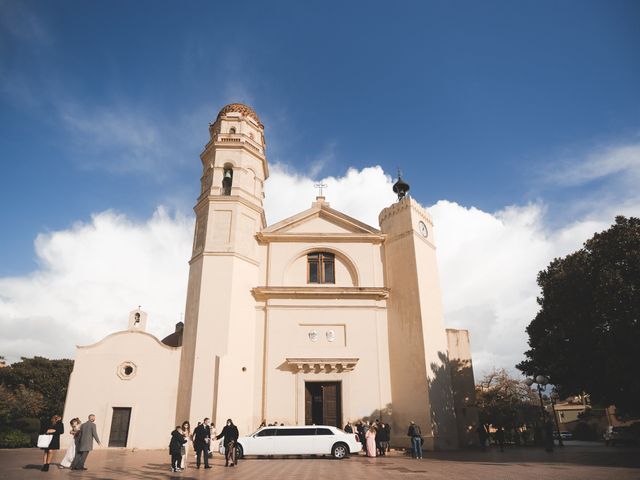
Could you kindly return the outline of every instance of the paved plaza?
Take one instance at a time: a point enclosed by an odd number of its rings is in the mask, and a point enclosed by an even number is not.
[[[134,451],[128,450],[97,450],[89,455],[86,472],[69,471],[52,465],[50,472],[40,472],[42,453],[36,449],[0,450],[0,479],[68,478],[89,479],[220,479],[225,478],[237,480],[250,479],[304,480],[358,478],[370,480],[415,479],[452,480],[456,479],[521,480],[546,478],[552,480],[570,479],[583,480],[611,480],[640,479],[640,449],[634,447],[608,448],[598,443],[568,442],[567,446],[550,453],[531,447],[512,448],[502,453],[493,448],[487,451],[460,451],[427,453],[423,460],[414,460],[394,451],[389,456],[371,459],[361,456],[354,456],[348,459],[337,461],[327,457],[305,458],[245,459],[236,468],[225,468],[223,458],[216,453],[210,470],[190,468],[182,473],[170,473],[168,452],[155,450]],[[54,461],[59,461],[63,452],[58,452]]]

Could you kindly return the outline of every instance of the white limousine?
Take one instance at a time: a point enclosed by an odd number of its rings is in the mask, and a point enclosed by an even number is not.
[[[250,436],[239,437],[237,447],[237,456],[241,458],[248,455],[262,456],[267,455],[331,455],[337,459],[342,459],[353,453],[358,453],[362,447],[356,434],[349,434],[333,426],[315,425],[305,426],[274,426],[262,427]]]

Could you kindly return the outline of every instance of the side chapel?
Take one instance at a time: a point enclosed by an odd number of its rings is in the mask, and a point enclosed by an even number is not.
[[[130,312],[127,329],[113,334],[92,345],[78,347],[65,407],[64,421],[94,413],[103,447],[165,448],[171,428],[187,419],[194,425],[207,416],[220,428],[231,417],[243,435],[251,434],[263,420],[294,425],[311,424],[343,425],[348,421],[381,419],[391,425],[393,446],[408,446],[407,427],[412,420],[421,426],[427,449],[450,449],[473,444],[477,419],[468,331],[445,329],[437,263],[433,220],[427,210],[407,194],[409,187],[400,177],[394,187],[399,200],[380,212],[378,229],[332,208],[323,196],[318,196],[308,209],[272,225],[265,224],[263,185],[269,174],[263,125],[253,109],[238,103],[225,106],[209,127],[210,139],[201,155],[202,167],[200,194],[194,207],[196,220],[184,319],[163,341],[146,332],[147,314],[139,309]]]

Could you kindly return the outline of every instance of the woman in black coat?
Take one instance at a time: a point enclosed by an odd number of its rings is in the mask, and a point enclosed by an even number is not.
[[[62,421],[62,417],[55,415],[51,418],[50,426],[43,433],[52,435],[52,439],[47,448],[44,448],[44,454],[42,471],[49,471],[49,465],[53,459],[54,451],[60,449],[60,435],[64,433],[64,427]]]
[[[171,457],[171,462],[172,464],[171,471],[174,472],[182,471],[182,468],[180,468],[182,459],[182,447],[187,441],[187,439],[182,431],[180,426],[176,426],[174,431],[171,432],[171,438],[169,446],[169,450]]]
[[[228,419],[227,422],[220,435],[216,436],[216,439],[224,438],[223,442],[225,450],[225,466],[231,466],[232,467],[237,464],[236,451],[236,445],[239,435],[238,429],[233,423],[231,419]],[[229,461],[231,461],[230,465],[229,465]]]

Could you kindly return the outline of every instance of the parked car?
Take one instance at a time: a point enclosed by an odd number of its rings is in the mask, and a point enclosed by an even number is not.
[[[616,427],[608,426],[604,434],[604,439],[607,446],[611,445],[614,446],[617,444],[636,444],[637,440],[629,427]]]
[[[554,439],[562,438],[562,440],[571,440],[573,439],[573,435],[571,432],[567,431],[561,431],[558,436],[558,431],[554,431],[553,435]]]
[[[237,457],[241,458],[249,455],[253,456],[280,455],[330,455],[337,459],[341,459],[360,451],[362,447],[356,434],[349,434],[336,427],[321,425],[305,426],[280,426],[262,427],[252,435],[239,437],[237,444]]]

